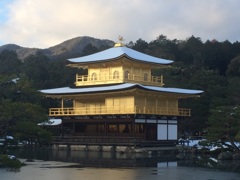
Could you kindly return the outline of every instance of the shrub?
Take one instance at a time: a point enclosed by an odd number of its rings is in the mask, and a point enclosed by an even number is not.
[[[21,166],[23,165],[19,160],[14,157],[6,155],[1,155],[0,158],[0,160],[2,167],[6,167],[9,171],[12,171],[16,172],[20,171]]]

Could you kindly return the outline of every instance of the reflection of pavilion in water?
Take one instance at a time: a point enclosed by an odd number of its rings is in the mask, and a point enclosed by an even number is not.
[[[68,151],[52,151],[51,155],[50,160],[68,162],[73,162],[78,163],[84,167],[84,166],[91,167],[170,167],[177,166],[177,163],[176,158],[174,155],[152,156],[145,155],[141,154],[129,153],[131,154],[125,153],[124,154],[113,152],[100,152]]]
[[[223,170],[226,172],[233,172],[240,173],[240,161],[232,160],[222,161],[218,160],[213,157],[206,155],[185,154],[181,159],[174,154],[170,155],[171,154],[154,155],[150,156],[146,154],[134,153],[130,153],[102,152],[76,151],[61,151],[53,150],[27,149],[23,149],[19,151],[10,152],[20,158],[27,159],[31,158],[34,159],[44,160],[47,165],[47,161],[71,162],[75,163],[79,163],[79,167],[110,167],[115,168],[146,167],[152,167],[156,168],[154,173],[158,173],[158,168],[175,167],[197,167],[213,169],[218,169]]]
[[[50,160],[53,160],[67,162],[74,162],[78,163],[83,166],[90,167],[110,167],[114,168],[135,167],[153,167],[157,168],[176,167],[198,167],[214,169],[219,169],[230,172],[235,172],[240,173],[240,161],[221,161],[209,156],[205,155],[201,156],[192,154],[185,154],[184,158],[180,160],[180,159],[176,158],[176,155],[170,154],[165,154],[152,156],[134,153],[124,153],[124,154],[113,152],[112,153],[108,152],[101,152],[67,151],[51,151]],[[156,173],[160,169],[156,169]]]

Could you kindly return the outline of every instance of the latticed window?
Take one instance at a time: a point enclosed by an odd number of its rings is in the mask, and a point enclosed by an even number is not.
[[[129,79],[129,71],[125,71],[124,77],[125,79]]]
[[[97,80],[97,74],[96,73],[92,73],[91,78],[91,80]]]
[[[113,79],[119,79],[119,71],[115,70],[117,71],[114,71],[113,75]]]
[[[148,74],[146,72],[144,75],[144,81],[148,81]]]

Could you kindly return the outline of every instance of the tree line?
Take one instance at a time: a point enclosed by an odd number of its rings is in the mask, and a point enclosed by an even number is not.
[[[170,40],[165,35],[161,35],[149,43],[140,38],[135,42],[130,42],[126,45],[131,48],[144,53],[161,58],[174,60],[173,67],[159,70],[153,70],[153,75],[163,75],[165,86],[203,90],[204,94],[200,98],[183,100],[180,101],[180,107],[192,108],[192,116],[179,122],[180,132],[183,133],[187,132],[194,135],[198,134],[206,133],[212,141],[220,140],[223,142],[228,141],[232,142],[240,140],[240,123],[238,120],[240,117],[240,92],[240,43],[236,41],[234,43],[227,41],[220,42],[216,40],[208,40],[204,42],[198,37],[191,36],[185,40]],[[75,69],[67,67],[67,61],[61,57],[57,60],[51,60],[40,52],[35,55],[31,55],[23,61],[19,60],[16,53],[12,51],[3,51],[0,55],[0,115],[1,133],[11,133],[18,137],[23,139],[29,137],[36,139],[42,140],[48,136],[47,132],[40,130],[36,124],[47,119],[48,108],[57,106],[53,100],[42,97],[38,90],[43,89],[54,88],[66,86],[74,86],[75,73],[84,74],[88,73],[82,69]],[[83,50],[83,55],[87,55],[100,50],[90,44]]]

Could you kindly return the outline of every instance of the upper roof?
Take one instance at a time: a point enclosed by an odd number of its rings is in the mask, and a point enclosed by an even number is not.
[[[101,62],[108,61],[111,59],[118,59],[118,58],[126,56],[128,58],[133,60],[147,63],[151,63],[164,65],[168,65],[172,63],[173,63],[173,61],[155,57],[142,53],[132,49],[128,48],[124,46],[116,46],[109,49],[90,55],[76,58],[68,59],[71,63],[84,63],[82,64],[97,62]]]
[[[51,89],[40,90],[42,93],[50,95],[58,95],[77,94],[88,93],[105,92],[121,90],[136,88],[139,88],[152,91],[168,93],[173,93],[189,95],[198,95],[204,92],[200,90],[195,90],[176,88],[167,88],[163,87],[147,86],[139,84],[123,83],[124,84],[111,85],[107,86],[95,87],[73,88],[67,87]]]

